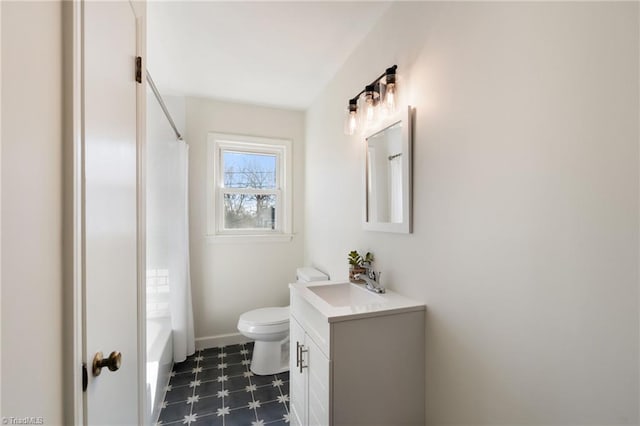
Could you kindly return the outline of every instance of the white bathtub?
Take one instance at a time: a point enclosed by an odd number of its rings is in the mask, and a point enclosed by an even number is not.
[[[166,387],[169,381],[173,363],[173,350],[171,322],[169,317],[162,318],[148,319],[147,324],[147,403],[149,424],[153,425],[157,422],[165,392]]]

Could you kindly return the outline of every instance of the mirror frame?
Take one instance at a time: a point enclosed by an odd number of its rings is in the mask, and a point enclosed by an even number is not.
[[[363,229],[369,231],[387,232],[396,233],[412,233],[413,229],[413,216],[412,212],[413,206],[413,174],[412,170],[413,162],[413,117],[415,109],[408,105],[407,108],[379,122],[374,126],[366,130],[364,134],[364,152],[365,150],[363,181]],[[402,222],[395,223],[389,222],[374,222],[368,221],[368,176],[369,172],[368,167],[368,139],[372,136],[394,125],[399,122],[402,122],[401,130],[402,144],[403,159],[402,160],[402,187],[403,213]]]

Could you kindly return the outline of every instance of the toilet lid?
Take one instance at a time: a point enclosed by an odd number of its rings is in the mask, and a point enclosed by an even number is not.
[[[289,307],[270,307],[268,308],[262,308],[246,312],[240,316],[240,321],[250,324],[257,325],[267,325],[284,323],[289,321]]]

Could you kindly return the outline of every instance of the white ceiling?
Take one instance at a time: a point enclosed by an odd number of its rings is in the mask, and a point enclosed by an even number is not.
[[[386,2],[192,2],[185,1],[152,2],[148,2],[148,69],[160,91],[165,94],[208,97],[241,102],[305,110],[334,75],[390,4]]]

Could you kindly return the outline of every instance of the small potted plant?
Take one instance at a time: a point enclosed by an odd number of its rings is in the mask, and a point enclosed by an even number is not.
[[[367,252],[363,258],[357,251],[354,250],[348,253],[349,273],[349,280],[354,283],[364,283],[364,280],[355,278],[355,274],[361,274],[366,273],[365,265],[369,266],[374,259],[373,253]]]

